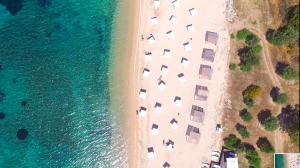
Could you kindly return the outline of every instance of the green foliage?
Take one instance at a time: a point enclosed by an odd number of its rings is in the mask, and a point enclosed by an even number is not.
[[[300,128],[299,125],[300,125],[299,121],[300,119],[299,104],[294,105],[296,106],[288,105],[286,107],[282,108],[281,112],[278,116],[280,123],[281,130],[285,132],[290,136],[292,143],[293,143],[298,146],[299,146],[299,132]]]
[[[284,68],[283,68],[281,76],[285,79],[288,80],[299,80],[299,71],[298,71],[293,68],[291,68],[293,67],[289,65],[287,66]]]
[[[238,38],[236,39],[242,40],[246,40],[247,36],[251,34],[252,34],[248,29],[244,28],[242,30],[238,31],[236,37]]]
[[[283,26],[278,29],[279,30],[272,31],[267,33],[267,38],[269,41],[271,43],[275,45],[281,45],[294,43],[298,41],[299,41],[299,5],[296,6],[290,9],[287,16],[287,23]]]
[[[236,128],[240,135],[244,138],[249,138],[250,136],[250,134],[245,126],[239,125],[237,124]]]
[[[274,152],[274,148],[267,138],[265,137],[260,137],[257,141],[257,146],[259,147],[262,152],[268,153],[272,153]]]
[[[261,88],[259,86],[255,85],[250,85],[242,92],[243,98],[243,102],[249,107],[250,107],[254,106],[255,102],[254,101],[255,97],[256,97],[260,94],[261,90]]]
[[[246,157],[248,160],[250,167],[256,168],[260,168],[261,166],[261,159],[258,154],[258,153],[255,149],[254,147],[250,148],[248,148],[246,147],[245,151]]]
[[[240,64],[240,70],[243,72],[248,72],[252,70],[252,66],[248,64]]]
[[[252,117],[251,113],[246,110],[243,111],[243,109],[240,113],[240,116],[244,121],[249,122],[251,121],[253,117]]]
[[[277,97],[275,101],[277,104],[285,104],[288,100],[288,95],[285,93],[280,93]]]
[[[232,63],[230,63],[229,68],[230,70],[235,71],[237,66],[236,64]]]
[[[279,126],[279,123],[277,118],[273,116],[270,116],[268,117],[260,123],[264,126],[263,127],[268,131],[272,131],[276,130]]]
[[[237,135],[232,134],[231,133],[228,137],[224,138],[224,146],[229,149],[232,150],[237,150],[241,149],[242,143],[240,139],[235,136]]]
[[[249,46],[253,45],[257,45],[258,44],[260,40],[257,35],[256,35],[252,33],[250,34],[246,37],[246,44],[250,45]]]
[[[261,91],[261,88],[259,86],[251,84],[252,85],[250,85],[244,90],[242,94],[243,94],[243,97],[247,97],[253,99],[259,95]]]

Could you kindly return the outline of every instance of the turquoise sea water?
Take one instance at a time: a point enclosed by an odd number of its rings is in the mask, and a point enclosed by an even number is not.
[[[285,168],[285,161],[284,154],[275,154],[275,168]]]
[[[111,38],[113,18],[116,7],[117,0],[0,0],[0,92],[6,93],[0,105],[0,112],[5,113],[5,118],[0,120],[0,168],[74,168],[123,167],[126,163],[125,152],[123,148],[122,137],[117,134],[119,125],[109,110],[110,101],[109,78]],[[28,130],[28,137],[23,141],[17,139],[16,134],[19,128],[24,128]],[[22,107],[21,101],[25,102]]]

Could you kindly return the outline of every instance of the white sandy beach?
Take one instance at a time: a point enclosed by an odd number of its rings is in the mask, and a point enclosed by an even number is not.
[[[130,138],[135,144],[131,143],[130,148],[136,148],[130,150],[129,158],[130,167],[147,168],[161,168],[166,161],[174,168],[194,168],[201,167],[202,163],[211,161],[211,152],[214,150],[221,151],[220,140],[221,134],[216,132],[216,125],[221,122],[223,96],[226,84],[225,81],[225,73],[228,63],[229,39],[229,35],[227,31],[225,17],[223,13],[225,9],[225,0],[199,0],[195,1],[191,0],[181,0],[179,8],[174,8],[171,0],[161,0],[159,7],[155,10],[153,0],[140,0],[138,9],[139,19],[136,24],[138,27],[136,44],[132,61],[132,70],[135,74],[131,75],[133,89],[128,92],[131,94],[130,103],[131,109],[139,110],[140,107],[146,107],[146,114],[143,118],[135,115],[137,124],[132,123],[136,127],[135,131]],[[185,136],[188,125],[194,126],[200,128],[200,141],[196,144],[188,143]],[[195,122],[190,120],[190,116],[192,104],[203,108],[205,113],[204,122],[202,123]],[[209,93],[207,101],[194,100],[194,94],[196,85],[208,86]],[[199,72],[200,64],[209,65],[213,68],[212,80],[199,78]],[[206,61],[201,58],[203,48],[213,49],[216,54],[213,62]],[[219,36],[217,45],[205,42],[205,35],[206,31],[216,32]],[[174,143],[174,147],[172,151],[167,150],[166,146],[162,141],[166,142],[171,139]],[[147,147],[153,147],[154,151],[154,159],[149,159],[147,153]],[[170,127],[170,120],[175,119],[178,123],[178,128],[175,130]],[[154,123],[158,128],[158,135],[155,135],[150,131]],[[174,99],[177,95],[182,101],[180,106],[174,105]],[[147,40],[151,33],[155,37],[155,42],[151,45]],[[156,102],[160,103],[162,108],[160,113],[155,112],[155,107]],[[181,61],[183,57],[188,59],[189,63],[187,67],[183,67]],[[145,52],[152,52],[152,61],[145,59]],[[192,16],[188,10],[194,7],[199,15]],[[191,46],[191,50],[187,52],[182,44],[188,42]],[[157,84],[162,80],[165,84],[165,89],[161,90]],[[168,39],[166,32],[173,31],[174,39]],[[194,32],[187,31],[187,25],[193,24]],[[176,17],[177,21],[174,25],[169,19],[172,15]],[[182,73],[186,82],[181,82],[177,76]],[[160,68],[164,65],[167,66],[168,71],[162,73]],[[145,90],[141,91],[146,94],[139,97],[140,88]],[[143,75],[144,68],[148,69],[150,72]],[[170,50],[170,54],[163,54],[165,49]],[[151,21],[152,16],[157,18]],[[133,110],[129,113],[135,113]],[[171,34],[168,38],[172,38]]]

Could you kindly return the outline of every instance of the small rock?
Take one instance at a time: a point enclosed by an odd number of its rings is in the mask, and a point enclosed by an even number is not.
[[[17,138],[20,140],[25,140],[26,139],[28,135],[28,131],[26,129],[22,128],[23,129],[19,129],[17,133]]]

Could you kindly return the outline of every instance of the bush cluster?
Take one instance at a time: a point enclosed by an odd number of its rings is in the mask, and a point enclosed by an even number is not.
[[[295,69],[290,65],[286,66],[286,67],[282,69],[282,73],[280,74],[279,75],[283,78],[287,80],[299,80],[299,71]]]
[[[255,34],[248,30],[248,29],[245,28],[237,32],[237,39],[245,41],[246,45],[245,47],[240,49],[239,51],[240,61],[240,70],[244,72],[247,72],[251,70],[252,68],[252,66],[257,65],[260,63],[260,55],[262,50],[262,46],[259,43],[260,39]]]
[[[274,152],[274,148],[267,138],[265,137],[260,137],[257,141],[257,143],[256,143],[258,147],[259,147],[262,152],[268,153],[272,153]]]
[[[296,42],[299,41],[299,5],[292,7],[289,11],[287,15],[287,23],[281,27],[279,29],[275,30],[268,31],[266,35],[269,42],[275,45],[278,45],[291,44]]]
[[[243,98],[244,103],[249,107],[251,107],[255,105],[254,99],[260,94],[261,90],[261,88],[259,86],[255,85],[251,84],[253,85],[250,85],[242,92]]]
[[[240,117],[246,122],[250,122],[252,119],[253,118],[250,112],[247,111],[247,109],[244,109],[240,111]]]
[[[261,123],[266,130],[268,131],[272,131],[276,130],[279,126],[279,123],[277,118],[273,116],[270,116],[268,117],[262,121],[261,122]]]
[[[244,138],[249,138],[250,137],[250,133],[248,131],[246,127],[238,123],[237,125],[236,123],[236,129],[240,135]]]

